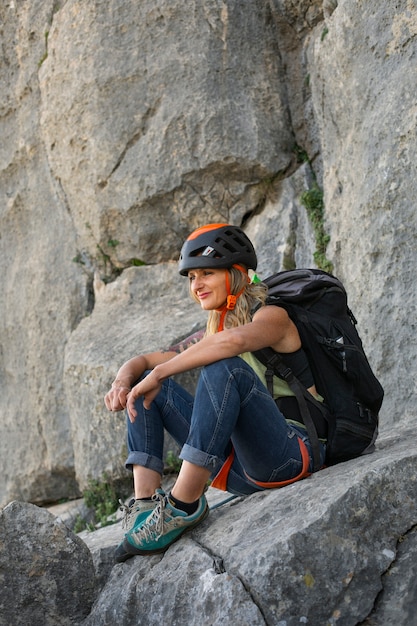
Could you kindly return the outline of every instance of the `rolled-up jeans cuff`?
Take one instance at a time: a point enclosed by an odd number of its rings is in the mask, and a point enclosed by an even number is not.
[[[138,465],[155,471],[162,475],[164,467],[163,461],[157,457],[148,454],[143,452],[133,451],[129,453],[127,460],[126,458],[125,466],[128,470],[132,471],[132,465]]]
[[[210,455],[206,453],[187,444],[184,444],[181,451],[180,455],[179,455],[182,460],[185,460],[193,464],[210,470],[211,474],[214,475],[219,471],[224,461],[220,458],[216,456]]]

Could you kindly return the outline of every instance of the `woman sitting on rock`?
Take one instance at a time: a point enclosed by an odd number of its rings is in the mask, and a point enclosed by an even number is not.
[[[286,420],[265,385],[265,368],[251,353],[268,346],[292,358],[292,367],[313,395],[317,395],[296,327],[283,308],[266,304],[266,286],[249,281],[248,269],[256,270],[257,260],[252,243],[240,228],[226,224],[209,224],[194,231],[183,245],[179,263],[179,273],[188,278],[191,295],[209,315],[205,335],[197,342],[189,341],[168,350],[133,357],[121,367],[104,401],[110,411],[128,410],[128,455],[126,466],[133,471],[135,498],[129,508],[130,528],[116,551],[116,560],[121,562],[132,556],[163,552],[185,532],[203,521],[209,512],[204,493],[209,480],[213,479],[212,485],[234,494],[243,495],[293,482],[311,473],[313,467],[311,446],[304,425],[296,418]],[[182,446],[180,457],[183,461],[178,477],[170,493],[166,494],[160,489],[163,469],[163,451],[164,429]],[[173,375],[202,367],[194,398],[172,379]],[[275,378],[274,397],[293,397],[285,382]],[[325,445],[320,443],[321,461],[325,460]]]

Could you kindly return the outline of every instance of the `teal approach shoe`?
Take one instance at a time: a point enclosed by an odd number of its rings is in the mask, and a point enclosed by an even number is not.
[[[135,530],[154,510],[157,504],[154,500],[148,500],[132,499],[127,506],[120,501],[121,509],[124,513],[124,516],[122,520],[122,528],[126,529],[125,537],[127,532]],[[120,543],[115,552],[115,558],[116,562],[123,562],[134,555],[125,550],[124,541]]]
[[[123,542],[119,547],[121,552],[123,547],[124,554],[128,555],[123,560],[135,555],[144,555],[160,553],[165,551],[187,531],[192,529],[205,519],[209,511],[207,501],[204,495],[200,497],[197,509],[192,515],[188,515],[183,511],[174,507],[167,496],[162,490],[158,490],[153,497],[158,502],[153,512],[143,522],[127,533]]]

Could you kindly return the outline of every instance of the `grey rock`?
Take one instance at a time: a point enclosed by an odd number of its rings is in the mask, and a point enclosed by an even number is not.
[[[166,558],[155,556],[144,559],[136,559],[114,568],[109,580],[91,614],[83,624],[92,626],[105,623],[126,625],[134,623],[147,624],[159,624],[167,621],[172,625],[202,623],[209,623],[215,625],[241,623],[247,625],[265,623],[260,611],[238,577],[227,572],[217,573],[214,568],[212,555],[190,538],[185,539],[171,548],[168,567]]]
[[[39,109],[38,64],[45,51],[45,35],[51,15],[52,2],[5,2],[0,6],[0,18],[2,37],[2,64],[0,98],[0,203],[1,207],[0,246],[0,337],[0,410],[1,418],[0,457],[2,461],[2,475],[0,483],[0,501],[3,505],[14,499],[44,501],[80,495],[74,473],[68,410],[63,398],[63,345],[88,308],[88,288],[84,277],[72,260],[76,251],[76,234],[69,214],[61,205],[58,185],[51,175],[39,130]]]
[[[376,453],[320,471],[311,477],[285,488],[234,499],[218,506],[228,496],[210,488],[207,495],[212,508],[207,520],[170,547],[164,555],[134,557],[122,564],[112,562],[113,550],[123,538],[123,528],[118,524],[76,537],[48,512],[24,503],[14,503],[3,509],[0,540],[8,547],[1,561],[2,607],[10,597],[10,581],[13,581],[15,621],[1,623],[25,623],[28,598],[40,598],[32,609],[36,624],[41,611],[45,623],[79,623],[85,626],[172,623],[261,624],[294,626],[301,623],[355,625],[361,623],[377,626],[394,622],[400,626],[412,624],[415,593],[415,543],[417,482],[416,455],[408,443],[417,425],[414,419],[380,440]],[[42,569],[43,577],[34,576],[34,564]],[[62,542],[71,554],[62,559]],[[66,582],[65,594],[58,593],[62,579]],[[23,558],[36,553],[36,560]],[[47,621],[57,612],[56,622]],[[46,588],[54,590],[46,596]]]
[[[417,551],[417,541],[416,526],[399,539],[396,559],[384,575],[382,579],[383,588],[377,599],[374,610],[364,624],[368,626],[384,626],[388,624],[408,625],[413,626],[417,623],[416,609],[417,597],[417,569],[416,565]]]
[[[122,524],[120,520],[118,523],[109,525],[94,531],[85,530],[77,534],[82,539],[91,552],[98,588],[102,589],[109,579],[112,570],[115,565],[114,556],[115,549],[122,540],[125,532],[122,528]]]
[[[415,414],[415,388],[410,383],[410,373],[414,371],[417,354],[417,343],[414,339],[417,315],[415,269],[417,218],[415,207],[417,180],[408,174],[415,170],[417,142],[413,93],[415,81],[414,65],[411,60],[416,54],[416,10],[409,11],[409,2],[382,3],[372,0],[360,11],[351,2],[343,1],[326,21],[318,26],[305,47],[313,107],[319,130],[323,167],[323,181],[327,228],[331,237],[328,254],[334,262],[335,271],[346,284],[352,308],[356,311],[365,347],[371,354],[371,363],[381,375],[386,392],[383,410],[383,426],[389,427],[404,416]],[[410,328],[410,341],[397,329]],[[392,330],[386,332],[387,323]]]
[[[13,501],[0,512],[0,622],[1,626],[31,624],[35,626],[64,626],[81,622],[89,613],[96,595],[96,580],[92,557],[86,545],[52,514],[31,504]]]
[[[87,507],[87,506],[83,498],[78,499],[54,505],[47,507],[47,510],[55,516],[67,526],[70,530],[74,530],[80,520],[86,522],[92,522],[94,517],[94,509]]]
[[[258,1],[247,11],[235,3],[227,3],[178,1],[157,5],[148,1],[137,3],[114,0],[103,5],[100,1],[66,3],[54,17],[48,40],[48,57],[40,69],[41,107],[41,128],[51,169],[62,186],[83,250],[96,258],[96,242],[100,243],[115,264],[122,267],[133,257],[152,263],[171,260],[180,241],[203,213],[206,221],[227,221],[230,209],[239,201],[243,202],[240,219],[257,205],[252,193],[244,200],[247,187],[289,166],[293,144],[275,32],[266,3]],[[113,248],[107,242],[117,240],[120,244]]]
[[[389,573],[398,568],[397,580],[402,580],[402,595],[396,598],[396,616],[408,615],[414,587],[412,551],[408,559],[401,557],[396,561],[398,539],[415,526],[416,514],[414,505],[417,489],[414,454],[408,446],[408,438],[416,424],[410,425],[395,437],[382,439],[378,450],[372,455],[322,471],[310,478],[285,488],[234,500],[214,510],[201,526],[172,546],[164,556],[136,557],[115,567],[85,624],[128,624],[130,620],[142,624],[155,624],[169,619],[172,623],[197,623],[199,614],[212,623],[234,624],[238,618],[245,624],[275,624],[291,626],[301,623],[355,625],[371,614]],[[405,618],[397,624],[409,624]],[[377,603],[374,615],[379,616]],[[90,538],[90,549],[95,549]]]
[[[315,249],[313,230],[305,209],[301,204],[300,199],[301,194],[309,189],[311,182],[311,171],[309,165],[303,165],[290,176],[281,181],[277,181],[270,185],[267,191],[263,210],[252,218],[246,229],[247,234],[253,242],[257,252],[258,262],[257,272],[262,279],[275,272],[296,267],[315,267],[314,253]]]
[[[331,236],[327,254],[346,285],[370,361],[386,389],[378,455],[330,470],[293,488],[266,496],[265,515],[278,506],[281,513],[276,552],[283,556],[279,563],[265,528],[255,533],[261,537],[259,553],[250,542],[250,534],[239,525],[238,502],[214,512],[204,542],[217,567],[244,582],[263,616],[272,623],[293,606],[295,588],[303,599],[301,619],[313,614],[319,621],[328,602],[330,623],[353,623],[369,615],[398,540],[417,523],[412,515],[414,468],[412,440],[403,429],[415,414],[416,346],[416,211],[416,154],[415,93],[416,13],[411,3],[305,1],[168,3],[134,2],[6,2],[0,8],[3,65],[0,81],[0,412],[1,504],[17,499],[43,503],[80,496],[89,478],[123,479],[125,417],[105,412],[102,398],[118,366],[132,354],[166,345],[203,321],[200,310],[187,304],[186,285],[178,280],[174,264],[182,238],[201,222],[230,220],[243,224],[259,249],[261,276],[292,262],[311,266],[315,244],[313,231],[298,198],[312,183],[310,166],[296,161],[295,144],[306,153],[325,197],[325,229]],[[381,455],[392,455],[386,437],[401,427],[403,456],[387,469]],[[267,572],[270,559],[279,569],[278,586],[259,589],[254,579],[258,570]],[[299,527],[301,514],[307,515],[313,545]],[[102,586],[111,567],[109,547],[107,565],[96,571]],[[322,565],[323,536],[334,559]],[[414,594],[410,586],[404,595],[404,616]],[[322,606],[317,608],[311,594],[319,587]],[[281,599],[277,609],[269,600],[275,592]],[[337,500],[325,509],[329,489]],[[322,520],[311,517],[313,508],[323,511]],[[222,544],[224,529],[234,548]],[[358,473],[368,462],[373,473]],[[154,265],[130,267],[141,260]],[[265,502],[259,495],[246,502]],[[169,304],[181,312],[173,317]],[[192,388],[191,376],[182,379]]]

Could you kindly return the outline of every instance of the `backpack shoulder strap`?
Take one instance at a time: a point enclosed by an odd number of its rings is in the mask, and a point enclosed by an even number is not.
[[[294,374],[291,369],[286,366],[281,357],[276,351],[271,348],[264,348],[253,353],[257,359],[265,365],[267,369],[265,375],[269,392],[273,395],[273,376],[277,375],[286,382],[294,393],[297,400],[301,416],[311,443],[313,458],[313,473],[321,468],[320,456],[320,447],[317,432],[308,407],[307,401],[311,402],[318,406],[323,413],[325,418],[327,415],[320,403],[315,400]]]

